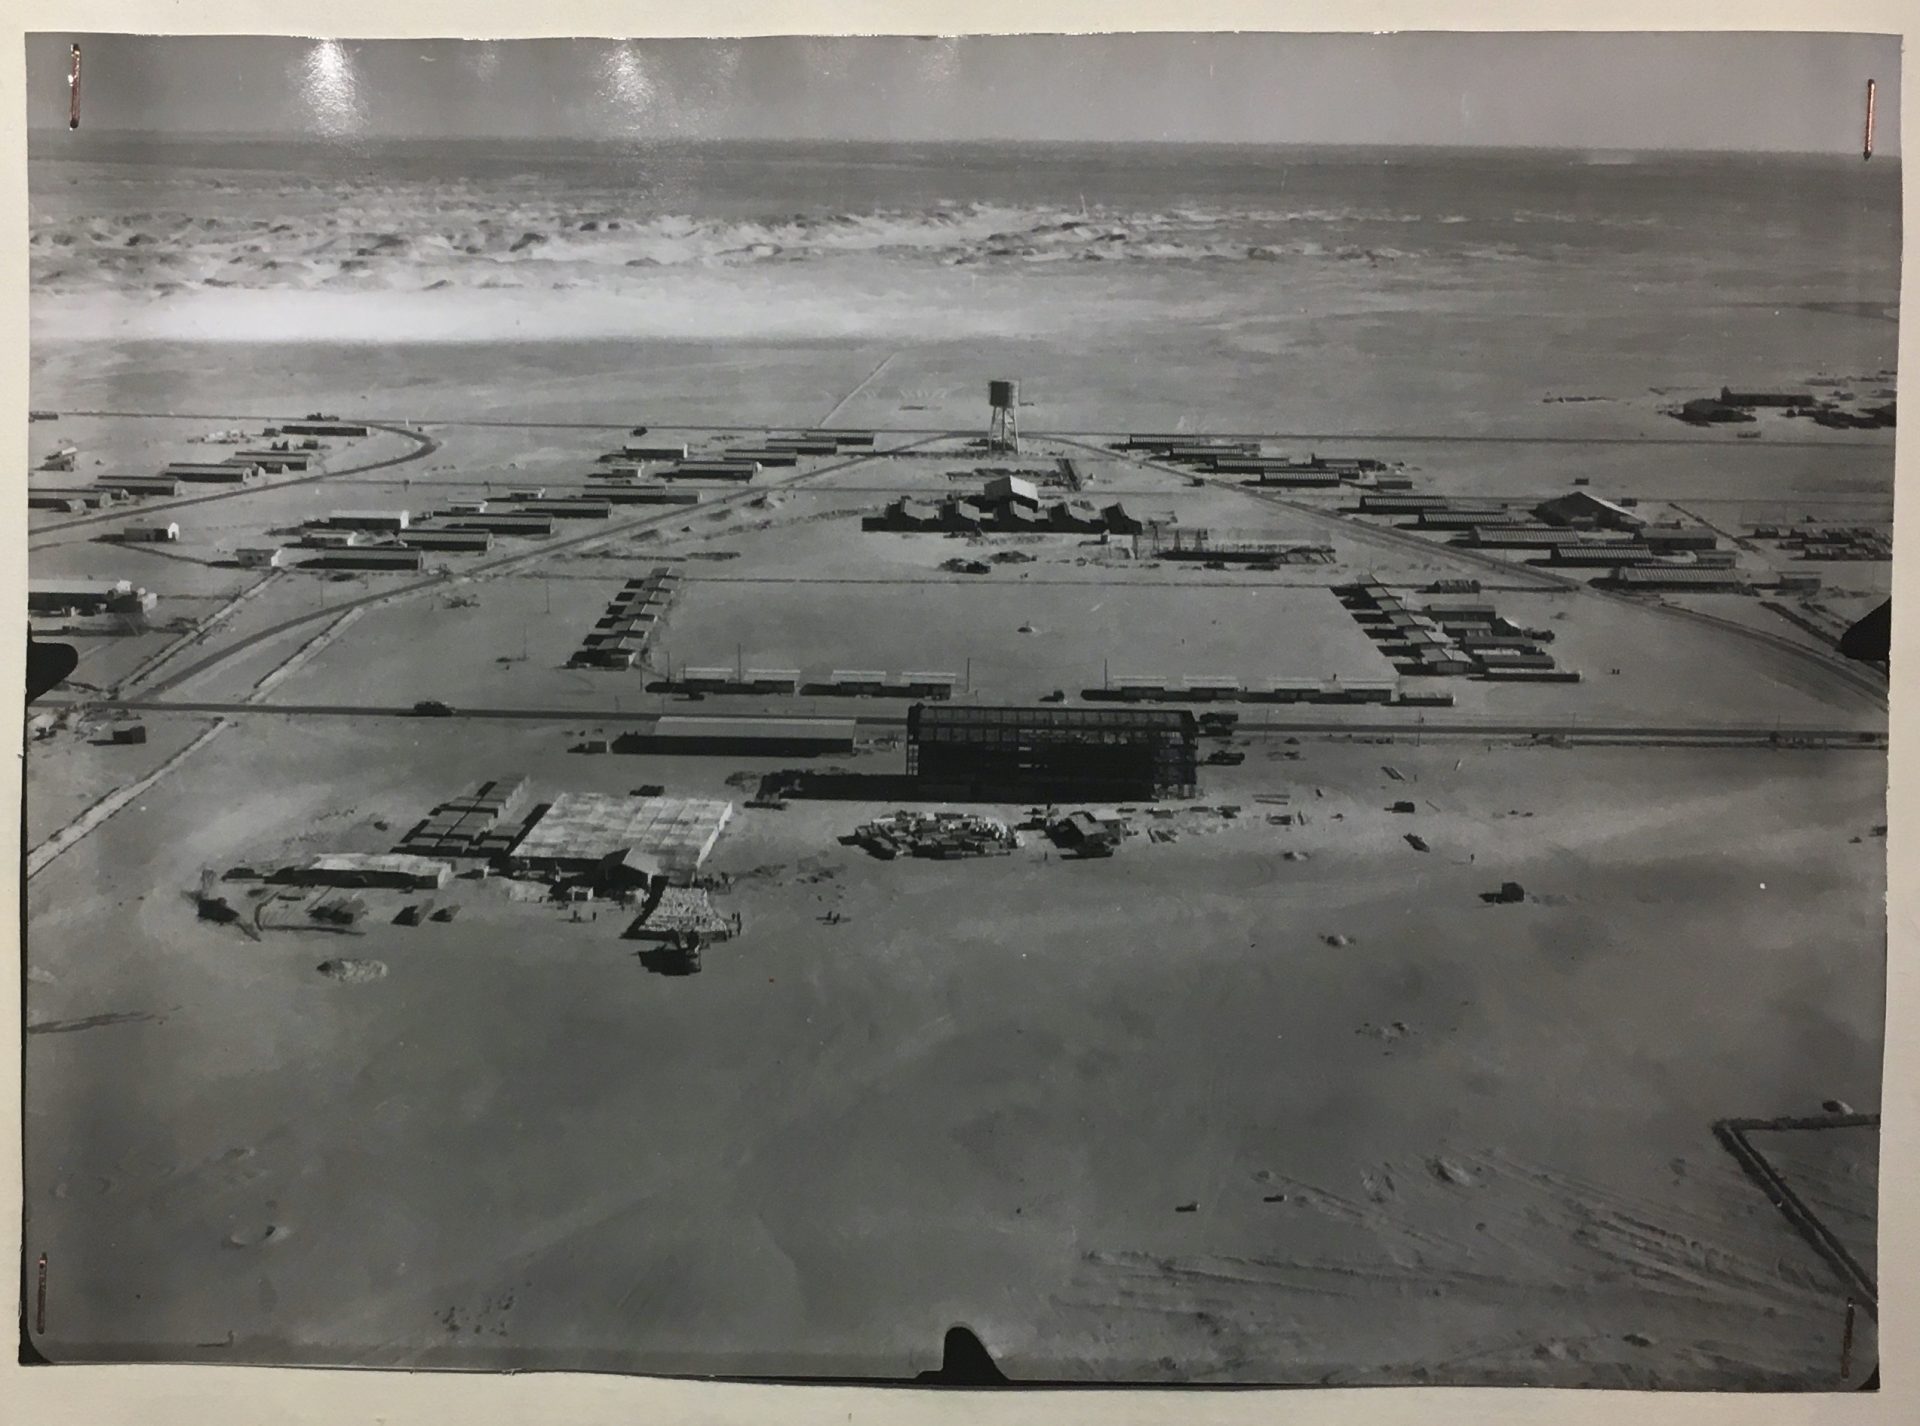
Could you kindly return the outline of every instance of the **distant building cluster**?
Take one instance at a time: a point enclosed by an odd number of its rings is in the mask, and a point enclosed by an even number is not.
[[[1693,425],[1728,424],[1748,424],[1757,421],[1756,410],[1774,409],[1789,417],[1809,419],[1822,426],[1841,429],[1865,429],[1889,427],[1896,425],[1896,402],[1890,399],[1880,404],[1852,407],[1840,403],[1852,400],[1852,393],[1838,392],[1831,398],[1820,398],[1810,391],[1773,392],[1767,391],[1739,391],[1723,386],[1718,395],[1689,399],[1671,412],[1676,418]]]
[[[1550,631],[1526,629],[1502,618],[1491,604],[1411,606],[1401,595],[1374,579],[1336,589],[1337,596],[1380,650],[1402,674],[1418,676],[1471,676],[1485,680],[1539,682],[1578,682],[1580,673],[1559,668],[1545,646],[1552,638]]]
[[[1649,521],[1626,501],[1611,501],[1586,490],[1575,490],[1524,508],[1480,500],[1413,494],[1361,494],[1357,510],[1363,515],[1412,521],[1401,528],[1435,533],[1463,546],[1524,559],[1529,563],[1634,590],[1745,591],[1751,583],[1737,568],[1736,551],[1720,548],[1720,537],[1706,527]]]
[[[1783,549],[1792,550],[1802,560],[1833,561],[1887,561],[1892,559],[1892,541],[1887,531],[1864,527],[1842,527],[1758,525],[1751,532],[1752,539],[1778,542]]]
[[[1303,457],[1265,454],[1261,442],[1178,434],[1135,434],[1116,444],[1114,449],[1143,455],[1198,472],[1249,477],[1252,484],[1311,489],[1330,489],[1372,478],[1383,489],[1411,485],[1406,479],[1386,476],[1389,466],[1378,459],[1359,457],[1330,457],[1312,453]]]

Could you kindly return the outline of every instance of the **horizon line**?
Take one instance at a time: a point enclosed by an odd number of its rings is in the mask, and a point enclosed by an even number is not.
[[[730,144],[963,147],[970,144],[1190,148],[1241,148],[1368,151],[1377,150],[1682,156],[1845,157],[1865,162],[1857,150],[1670,146],[1489,143],[1469,144],[1412,140],[1363,140],[1228,138],[1114,138],[987,135],[963,137],[863,137],[777,134],[701,135],[665,134],[641,137],[577,134],[465,133],[453,135],[410,133],[373,133],[342,136],[303,130],[220,130],[96,128],[82,131],[89,136],[142,139],[246,142],[315,142],[329,146],[351,147],[360,143],[476,144],[509,141],[639,147],[723,145]],[[28,140],[71,134],[65,124],[28,124]],[[1876,148],[1872,157],[1898,161],[1899,151]]]

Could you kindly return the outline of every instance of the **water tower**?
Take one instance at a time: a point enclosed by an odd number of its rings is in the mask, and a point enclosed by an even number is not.
[[[988,451],[998,454],[1019,454],[1017,421],[1018,381],[1001,379],[989,381],[990,421],[988,436]]]

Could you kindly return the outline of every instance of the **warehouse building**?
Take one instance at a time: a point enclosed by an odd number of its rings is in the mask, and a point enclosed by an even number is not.
[[[492,548],[494,537],[490,532],[477,530],[463,530],[429,527],[411,527],[401,541],[405,548],[414,549],[459,552],[486,552]]]
[[[713,848],[732,815],[732,804],[726,801],[659,796],[637,797],[590,793],[562,793],[537,814],[508,857],[509,867],[522,874],[551,877],[596,875],[609,860],[649,859],[668,880],[689,881]]]
[[[673,680],[673,687],[690,692],[746,694],[777,694],[792,695],[798,692],[801,677],[800,670],[746,669],[728,668],[683,668]]]
[[[344,887],[379,887],[410,890],[442,888],[451,877],[452,869],[448,863],[436,859],[397,853],[373,854],[335,853],[316,856],[283,870],[277,879],[299,884]]]
[[[851,754],[854,745],[855,725],[851,719],[776,719],[713,717],[690,718],[667,715],[616,736],[612,750],[618,753],[636,753],[783,757],[804,757]]]
[[[1587,566],[1620,565],[1646,561],[1652,558],[1652,548],[1642,543],[1629,543],[1559,546],[1551,551],[1549,561],[1554,566]]]
[[[683,505],[695,503],[698,499],[698,492],[672,489],[657,485],[588,485],[582,492],[583,498],[602,501],[612,504],[662,504]]]
[[[240,461],[236,463],[220,462],[207,463],[197,462],[170,462],[162,471],[163,476],[191,483],[240,484],[256,478],[261,474],[260,467],[250,462]]]
[[[605,499],[554,497],[521,500],[519,508],[524,512],[549,515],[557,519],[608,519],[611,513],[611,503]]]
[[[636,461],[685,461],[688,457],[688,447],[686,443],[670,444],[626,444],[620,453],[621,458]]]
[[[1638,536],[1658,554],[1710,551],[1718,548],[1718,536],[1709,529],[1670,524],[1654,525],[1650,524],[1638,531]]]
[[[333,529],[349,529],[397,533],[410,527],[410,514],[406,509],[392,510],[337,511],[318,523]]]
[[[1219,474],[1249,474],[1254,476],[1253,483],[1260,486],[1305,489],[1337,488],[1342,485],[1342,478],[1338,473],[1291,468],[1275,468],[1261,463],[1221,460],[1214,463],[1213,469]]]
[[[995,707],[918,704],[909,711],[907,771],[928,799],[1013,801],[1124,801],[1193,796],[1197,785],[1197,722],[1190,710],[1137,708]]]
[[[182,494],[183,484],[178,477],[166,475],[150,476],[108,476],[96,478],[93,489],[135,497],[143,497],[159,495],[176,496]]]
[[[753,462],[765,467],[796,467],[800,458],[800,453],[795,451],[766,448],[727,449],[724,457],[730,461]]]
[[[1557,528],[1502,528],[1480,527],[1469,533],[1463,543],[1475,547],[1494,549],[1508,548],[1519,549],[1602,544],[1612,541],[1625,541],[1627,536],[1610,532]]]
[[[497,535],[522,536],[551,535],[554,529],[554,519],[551,514],[514,512],[488,512],[481,514],[467,514],[445,517],[438,522],[442,528],[457,530],[473,530],[484,531]]]
[[[55,487],[45,486],[29,489],[29,508],[56,509],[102,509],[128,502],[134,497],[117,487],[96,485],[89,487]]]
[[[1366,513],[1395,514],[1418,513],[1424,510],[1449,508],[1451,502],[1448,497],[1436,495],[1392,494],[1362,494],[1359,498],[1359,509]]]
[[[244,547],[236,550],[235,561],[244,568],[277,568],[281,566],[286,552],[282,547]]]
[[[301,568],[374,572],[418,572],[424,568],[425,554],[421,550],[397,547],[356,547],[331,550],[302,562]]]
[[[303,420],[303,421],[283,423],[278,429],[278,434],[338,438],[364,437],[369,434],[369,428],[363,424],[323,421]]]
[[[33,616],[80,617],[114,613],[137,613],[153,610],[158,598],[146,589],[135,587],[130,580],[100,581],[46,579],[29,581],[28,610]]]
[[[663,477],[669,479],[718,479],[742,481],[751,481],[760,471],[759,462],[712,459],[700,460],[685,460],[662,471]]]
[[[253,461],[268,471],[282,470],[306,471],[314,458],[314,452],[302,450],[248,449],[238,453],[240,458]]]
[[[1735,391],[1723,385],[1718,400],[1722,405],[1737,407],[1792,407],[1813,405],[1815,399],[1811,392],[1787,392]]]
[[[1485,528],[1524,528],[1535,523],[1533,517],[1525,513],[1503,509],[1457,509],[1423,510],[1417,514],[1416,525],[1420,529],[1458,531]]]
[[[147,524],[129,524],[120,531],[121,541],[135,543],[152,543],[177,542],[180,537],[180,526],[174,522]]]
[[[1547,500],[1534,507],[1533,513],[1541,523],[1560,528],[1579,528],[1584,527],[1625,531],[1637,531],[1649,522],[1632,510],[1581,489]]]
[[[1737,570],[1706,568],[1691,566],[1630,566],[1616,570],[1602,582],[1630,591],[1667,591],[1697,593],[1745,593],[1750,587],[1749,582]]]

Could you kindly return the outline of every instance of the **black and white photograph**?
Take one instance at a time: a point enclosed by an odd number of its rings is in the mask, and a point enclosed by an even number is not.
[[[26,37],[27,667],[23,828],[23,1359],[42,1364],[195,1363],[985,1386],[1437,1386],[1836,1394],[1878,1385],[1880,1110],[1887,1007],[1889,686],[1901,233],[1900,36],[1855,32],[1424,32],[475,40],[36,32]]]

